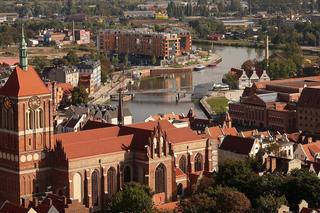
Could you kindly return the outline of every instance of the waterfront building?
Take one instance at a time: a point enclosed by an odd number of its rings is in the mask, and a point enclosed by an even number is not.
[[[110,55],[118,55],[121,57],[128,55],[130,61],[139,63],[140,62],[146,62],[151,63],[153,58],[159,61],[164,59],[168,60],[176,57],[181,56],[182,52],[190,52],[191,48],[189,46],[191,43],[187,40],[188,36],[184,33],[179,34],[169,33],[159,33],[144,29],[137,29],[133,30],[107,30],[99,31],[98,40],[98,47],[100,51],[105,52]],[[181,37],[183,42],[183,47],[181,52]]]
[[[267,73],[266,70],[255,70],[255,69],[247,71],[240,69],[231,68],[230,72],[228,72],[232,75],[236,76],[236,77],[238,80],[238,88],[240,89],[244,89],[247,87],[251,87],[255,82],[270,81],[270,78]]]
[[[246,88],[239,102],[229,104],[229,112],[233,122],[236,125],[240,125],[243,127],[252,128],[254,127],[262,129],[268,129],[278,131],[287,132],[289,133],[297,130],[308,130],[301,127],[304,125],[303,120],[297,120],[301,117],[297,118],[297,108],[300,104],[301,109],[299,113],[305,113],[305,110],[301,111],[304,107],[301,101],[299,105],[298,101],[304,88],[313,87],[320,87],[320,76],[311,76],[313,77],[296,78],[280,80],[257,82],[250,88]]]
[[[156,204],[174,200],[192,187],[203,174],[217,170],[217,145],[204,135],[199,135],[189,128],[177,128],[167,121],[146,122],[123,126],[123,112],[119,109],[119,126],[92,121],[90,127],[83,131],[58,134],[54,134],[53,117],[53,103],[51,93],[32,66],[28,65],[26,58],[26,46],[23,40],[20,50],[20,66],[16,67],[6,83],[0,90],[0,203],[8,200],[16,204],[27,204],[36,198],[44,196],[48,191],[80,202],[93,211],[101,211],[105,206],[106,200],[120,190],[125,183],[135,181],[149,186],[154,192],[153,199]]]
[[[177,34],[180,39],[180,49],[182,54],[187,54],[191,52],[192,50],[192,37],[190,31],[186,30],[182,28],[175,27],[171,27],[166,30],[167,33],[176,34]]]

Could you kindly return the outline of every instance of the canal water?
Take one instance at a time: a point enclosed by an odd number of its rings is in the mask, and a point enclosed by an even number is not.
[[[244,61],[248,59],[261,59],[264,54],[262,49],[257,49],[241,47],[234,47],[214,46],[214,52],[222,57],[222,62],[217,65],[219,66],[212,68],[207,68],[200,72],[192,72],[192,76],[182,75],[178,75],[174,76],[174,79],[158,79],[154,78],[143,81],[139,84],[140,89],[160,89],[164,87],[169,88],[179,87],[186,88],[190,87],[190,91],[196,87],[200,87],[204,85],[215,83],[221,83],[223,75],[229,71],[231,67],[239,68]],[[190,101],[184,101],[176,103],[172,96],[154,95],[139,95],[132,100],[134,101],[124,102],[125,107],[129,109],[133,115],[134,122],[143,122],[148,116],[156,114],[173,112],[177,114],[185,113],[186,115],[190,107],[194,109],[197,116],[205,118],[205,116],[198,103],[198,101],[191,101],[188,99]],[[202,48],[203,50],[207,50],[213,48],[209,45],[198,45],[197,48]],[[116,104],[116,102],[112,104]]]

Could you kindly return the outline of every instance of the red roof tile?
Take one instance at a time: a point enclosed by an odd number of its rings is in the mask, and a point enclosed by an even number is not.
[[[32,66],[28,67],[27,71],[22,70],[21,68],[17,66],[10,76],[8,80],[5,85],[1,88],[0,89],[0,94],[3,95],[7,96],[16,97],[28,96],[46,94],[50,94],[49,90],[39,76]]]
[[[176,177],[183,177],[187,175],[180,169],[180,168],[176,167],[175,170]]]
[[[124,151],[130,149],[130,147],[133,137],[133,135],[129,135],[125,136],[120,136],[108,138],[104,138],[78,141],[77,143],[71,142],[70,144],[68,140],[63,140],[62,144],[64,148],[64,150],[68,159],[74,159],[109,153],[114,153]]]
[[[203,138],[202,136],[197,134],[188,127],[184,127],[186,128],[182,128],[170,129],[166,130],[166,132],[167,138],[169,142],[174,144],[181,143],[196,141],[203,140]]]
[[[218,140],[220,138],[218,137],[224,135],[224,134],[221,128],[222,127],[216,126],[215,126],[213,127],[208,128],[209,134],[209,136],[210,138]]]

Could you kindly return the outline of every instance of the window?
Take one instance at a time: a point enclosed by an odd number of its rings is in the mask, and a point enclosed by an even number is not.
[[[92,180],[92,202],[93,206],[98,206],[99,204],[99,178],[98,178],[99,176],[98,171],[94,170],[91,176]]]
[[[131,181],[131,168],[128,166],[127,165],[124,169],[124,182],[126,183]]]
[[[187,171],[187,161],[185,156],[184,155],[182,156],[181,157],[179,161],[179,167],[185,174]]]
[[[108,194],[111,195],[115,194],[117,191],[117,184],[116,175],[116,171],[114,167],[112,167],[108,170],[107,175],[107,186]]]
[[[161,164],[156,168],[155,175],[155,192],[158,193],[165,192],[165,187],[166,183],[165,185],[166,177],[166,169],[164,165],[162,164]]]
[[[202,169],[203,159],[203,158],[201,154],[199,152],[195,157],[195,163],[194,161],[195,168],[195,172],[200,171],[202,171],[203,167]]]

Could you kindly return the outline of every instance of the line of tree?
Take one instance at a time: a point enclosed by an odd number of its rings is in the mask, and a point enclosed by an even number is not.
[[[178,4],[171,1],[168,3],[167,12],[168,16],[171,17],[178,18],[182,18],[186,16],[203,16],[208,17],[210,14],[208,8],[206,4],[198,4],[194,5],[190,3],[189,3],[186,5]]]

